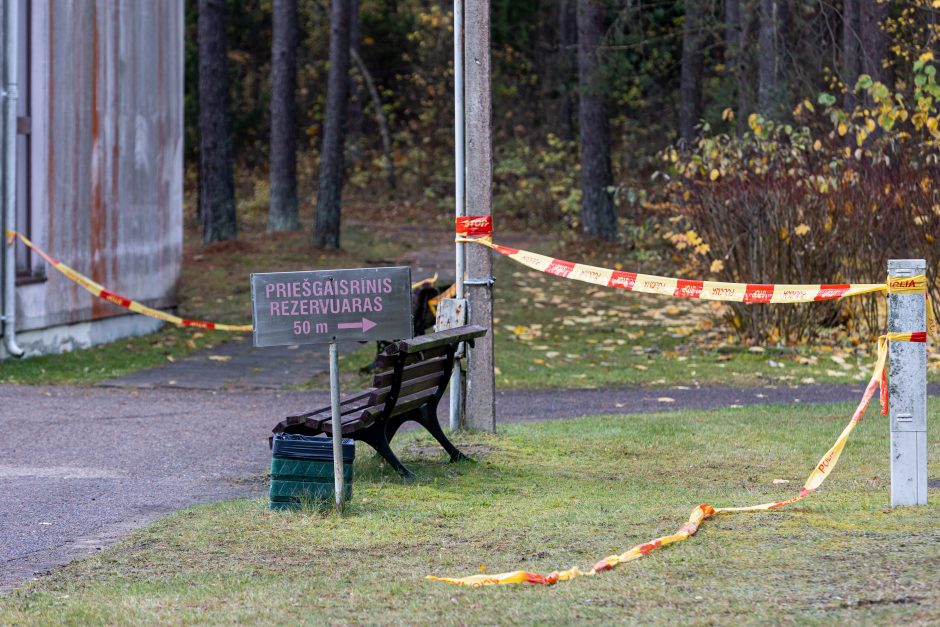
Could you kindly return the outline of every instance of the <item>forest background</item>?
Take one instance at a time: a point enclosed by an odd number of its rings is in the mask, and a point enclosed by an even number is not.
[[[623,250],[666,246],[672,271],[697,279],[777,283],[864,282],[881,280],[888,258],[927,258],[931,270],[940,267],[940,205],[938,155],[940,94],[934,61],[940,1],[926,0],[492,0],[491,7],[494,187],[493,211],[500,226],[596,239]],[[405,208],[415,219],[438,224],[454,215],[452,3],[415,0],[200,0],[187,2],[186,154],[189,185],[200,188],[196,215],[206,242],[237,238],[239,202],[260,196],[270,207],[268,231],[301,229],[298,208],[316,206],[311,243],[320,248],[339,248],[343,195],[381,206]],[[730,308],[722,314],[738,334],[754,341],[806,339],[835,326],[871,336],[883,328],[883,312],[875,299],[810,308]],[[940,301],[934,284],[934,309]]]

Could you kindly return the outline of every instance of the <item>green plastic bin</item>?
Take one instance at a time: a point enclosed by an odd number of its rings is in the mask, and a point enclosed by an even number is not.
[[[308,504],[332,504],[335,499],[332,438],[279,433],[272,439],[272,456],[270,498],[271,510],[298,509]],[[345,500],[350,500],[352,495],[353,467],[355,452],[354,439],[342,439]]]

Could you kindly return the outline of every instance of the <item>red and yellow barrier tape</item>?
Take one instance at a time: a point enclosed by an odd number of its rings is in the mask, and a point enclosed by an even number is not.
[[[52,257],[38,247],[24,235],[15,231],[7,230],[6,235],[10,245],[17,237],[21,242],[35,252],[43,259],[57,270],[95,296],[115,305],[122,307],[131,311],[168,322],[180,326],[192,327],[222,331],[249,332],[253,329],[252,325],[236,325],[222,324],[198,320],[185,319],[147,306],[109,290],[65,264]]]
[[[598,285],[638,292],[685,298],[752,303],[801,303],[835,299],[888,290],[887,284],[761,284],[690,280],[629,272],[587,265],[550,257],[529,251],[497,245],[492,240],[492,216],[470,216],[456,219],[456,242],[476,243],[490,248],[534,270]],[[913,281],[919,286],[926,287],[926,278],[921,276],[902,279],[906,283]]]
[[[155,309],[106,289],[96,282],[56,259],[35,245],[30,239],[18,232],[11,230],[6,230],[8,245],[12,245],[16,239],[35,252],[44,260],[60,272],[95,296],[113,304],[137,313],[165,321],[180,326],[235,332],[249,332],[253,330],[253,325],[235,325],[215,323],[206,321],[186,319]],[[438,279],[438,273],[433,276],[411,284],[412,290],[425,285],[434,285]],[[450,294],[450,290],[434,301],[435,306],[440,298]]]
[[[880,390],[880,396],[883,415],[888,413],[888,402],[885,366],[889,341],[903,341],[926,342],[926,333],[889,333],[879,339],[876,365],[862,397],[850,420],[833,445],[822,457],[807,478],[799,494],[789,499],[742,507],[714,507],[708,504],[701,504],[693,510],[687,522],[681,525],[675,533],[640,544],[623,553],[606,557],[595,564],[590,570],[584,571],[575,566],[566,570],[543,574],[520,570],[492,575],[475,575],[458,578],[428,576],[427,579],[465,586],[478,587],[492,585],[517,583],[548,584],[570,580],[580,576],[593,576],[627,562],[641,558],[656,549],[685,540],[694,535],[704,521],[718,514],[740,512],[764,511],[782,508],[804,499],[820,486],[833,472],[851,433],[866,411],[876,390]]]
[[[926,294],[926,276],[889,278],[885,284],[804,285],[761,285],[690,281],[628,273],[578,264],[496,245],[492,241],[492,221],[488,215],[457,219],[457,241],[474,242],[487,246],[531,268],[567,278],[636,291],[680,297],[743,302],[792,303],[837,298],[878,291],[900,294]],[[427,579],[472,587],[515,583],[552,584],[582,576],[593,576],[644,556],[656,549],[685,540],[696,534],[704,520],[723,513],[764,511],[782,508],[804,499],[820,486],[834,470],[851,433],[866,411],[875,392],[879,390],[882,414],[888,414],[888,388],[885,368],[890,341],[926,342],[927,335],[936,333],[937,325],[928,301],[927,306],[927,332],[889,333],[879,338],[876,364],[862,397],[850,420],[832,446],[822,457],[807,478],[799,494],[788,499],[748,506],[718,508],[703,503],[693,510],[687,522],[681,525],[675,533],[640,544],[623,553],[606,557],[584,572],[577,567],[545,574],[521,570],[492,575],[475,575],[458,578],[428,576]]]

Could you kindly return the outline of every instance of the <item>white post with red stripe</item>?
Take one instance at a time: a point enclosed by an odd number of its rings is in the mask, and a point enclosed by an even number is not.
[[[891,506],[927,505],[927,421],[926,342],[891,342],[889,350],[890,446]],[[926,299],[923,294],[888,294],[888,331],[894,333],[924,332],[927,324]],[[888,260],[888,274],[890,278],[922,275],[926,273],[926,260]]]

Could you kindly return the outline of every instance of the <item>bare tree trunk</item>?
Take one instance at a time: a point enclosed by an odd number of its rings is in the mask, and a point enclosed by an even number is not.
[[[576,79],[575,64],[577,41],[577,11],[576,0],[560,0],[558,20],[558,37],[559,45],[557,66],[558,70],[557,80],[561,100],[559,110],[561,137],[566,140],[571,141],[575,139],[575,131],[576,103],[573,85]]]
[[[861,70],[877,81],[885,83],[890,79],[890,74],[882,65],[887,56],[887,35],[882,28],[882,22],[888,16],[889,2],[879,2],[875,0],[860,0],[858,17],[861,48]]]
[[[199,197],[199,213],[202,224],[203,239],[206,243],[237,238],[237,231],[232,164],[232,157],[226,51],[225,0],[199,0],[198,8],[199,80],[199,128],[200,132]]]
[[[274,0],[273,7],[272,75],[271,104],[270,187],[270,205],[267,229],[270,232],[295,230],[299,228],[296,164],[297,135],[296,66],[298,38],[297,15],[297,0]]]
[[[696,134],[695,127],[699,122],[702,115],[703,32],[705,7],[703,0],[686,0],[683,27],[683,41],[680,77],[679,136],[686,144],[694,140]]]
[[[843,107],[847,110],[853,110],[857,103],[854,88],[859,75],[860,39],[859,0],[844,0],[843,4],[842,25],[842,79],[847,89],[843,97]]]
[[[739,134],[743,132],[747,109],[746,87],[744,82],[745,72],[745,32],[746,18],[742,18],[742,13],[746,12],[746,8],[742,11],[742,0],[725,0],[724,4],[725,24],[725,61],[737,99],[736,114],[737,130]]]
[[[761,0],[760,8],[758,82],[758,108],[761,114],[770,118],[776,118],[778,114],[780,83],[780,51],[778,37],[780,2],[776,0]]]
[[[582,206],[581,212],[583,231],[586,235],[613,241],[617,239],[617,227],[612,192],[612,172],[609,141],[609,122],[601,79],[602,70],[597,51],[604,34],[605,6],[603,0],[579,0],[577,20],[578,25],[579,112]]]
[[[396,186],[396,178],[392,150],[391,138],[388,123],[379,93],[372,77],[359,54],[355,48],[350,48],[351,57],[362,77],[370,95],[375,113],[376,122],[380,132],[386,164],[386,178],[389,188],[394,190]]]
[[[364,115],[363,106],[364,96],[360,84],[356,81],[351,81],[348,103],[348,115],[346,141],[352,149],[349,156],[354,161],[358,161],[362,156],[362,143],[364,131]],[[361,57],[361,38],[359,12],[359,0],[350,0],[350,46],[351,62],[355,64],[355,57]]]
[[[340,247],[341,199],[344,175],[344,143],[348,93],[349,89],[349,33],[350,0],[333,0],[330,15],[330,32],[329,65],[326,111],[321,152],[317,194],[316,221],[314,231],[314,245],[319,248],[335,249]]]
[[[753,58],[752,54],[755,11],[755,5],[752,0],[740,0],[740,16],[741,34],[739,50],[738,77],[738,106],[737,117],[739,134],[743,134],[747,129],[747,118],[754,108],[754,94],[753,83],[751,79],[753,66]]]

